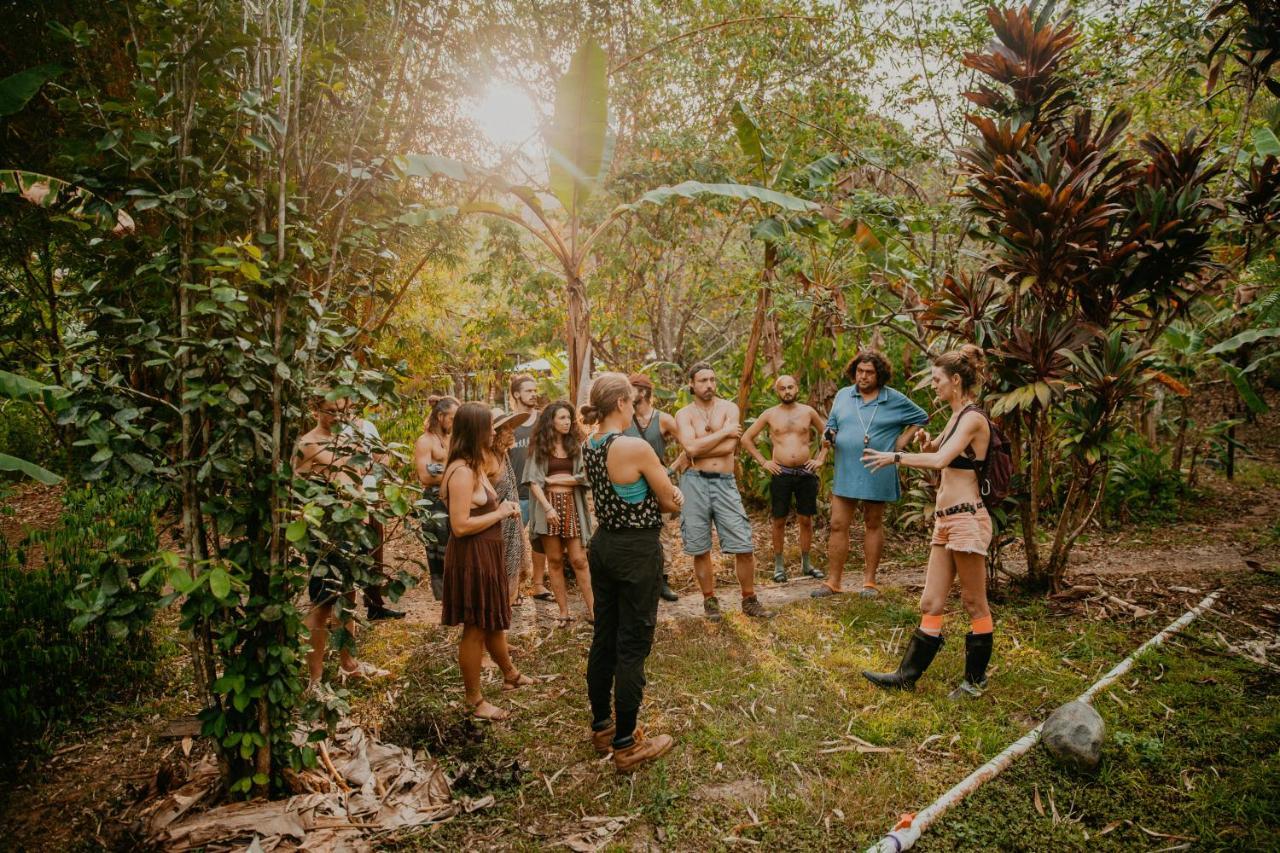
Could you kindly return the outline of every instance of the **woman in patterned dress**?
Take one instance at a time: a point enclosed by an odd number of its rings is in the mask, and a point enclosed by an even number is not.
[[[488,473],[500,502],[518,501],[517,477],[511,468],[508,451],[515,443],[514,428],[525,416],[520,413],[507,413],[496,407],[493,411],[494,427],[494,437],[488,458]],[[507,518],[501,522],[504,547],[504,562],[512,605],[518,604],[522,599],[520,583],[522,578],[531,576],[532,567],[531,550],[527,532],[518,518]]]

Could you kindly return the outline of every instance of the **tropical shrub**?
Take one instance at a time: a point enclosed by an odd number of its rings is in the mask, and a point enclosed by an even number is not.
[[[156,586],[140,582],[156,561],[157,539],[155,514],[160,502],[155,494],[105,486],[69,490],[63,497],[63,513],[55,524],[12,545],[0,536],[0,763],[18,762],[53,727],[61,725],[81,712],[139,688],[153,675],[157,649],[150,622],[159,594]],[[103,590],[119,593],[108,597]]]

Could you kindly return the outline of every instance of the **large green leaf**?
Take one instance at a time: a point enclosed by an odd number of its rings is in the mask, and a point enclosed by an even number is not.
[[[64,69],[57,64],[47,64],[26,69],[0,80],[0,116],[12,115],[21,111],[45,83],[62,73]]]
[[[740,101],[735,101],[730,113],[740,147],[750,160],[756,177],[762,182],[766,181],[768,166],[773,158],[763,142],[758,124]]]
[[[117,234],[133,231],[135,222],[123,208],[117,209],[108,202],[83,189],[58,178],[38,173],[15,170],[0,170],[0,193],[15,194],[40,207],[50,208],[61,202],[68,206],[64,209],[74,217],[94,220],[101,226],[110,228]]]
[[[487,171],[458,160],[436,155],[407,154],[395,157],[395,164],[408,176],[421,177],[432,177],[443,176],[459,182],[464,182],[472,179],[491,176]]]
[[[18,471],[44,484],[51,485],[61,482],[62,478],[58,475],[36,464],[0,452],[0,471]]]
[[[830,179],[851,162],[849,158],[843,155],[832,153],[824,156],[804,166],[801,171],[807,178],[809,189],[816,189],[828,183]]]
[[[1265,401],[1261,399],[1251,385],[1247,377],[1242,370],[1229,363],[1222,367],[1243,401],[1251,411],[1261,414],[1268,411],[1269,407]]]
[[[553,123],[548,137],[550,189],[571,216],[575,216],[601,176],[607,137],[607,62],[603,49],[592,39],[586,39],[572,57],[568,70],[558,84]]]
[[[1263,156],[1272,155],[1280,156],[1280,141],[1275,133],[1269,127],[1260,127],[1254,130],[1253,137],[1255,149],[1259,155]]]
[[[743,200],[752,200],[794,212],[817,211],[820,205],[788,194],[751,185],[728,183],[711,184],[694,181],[686,181],[676,185],[659,187],[640,196],[635,202],[619,206],[618,210],[634,210],[646,203],[662,206],[676,198],[695,199],[707,196]]]
[[[1280,337],[1280,328],[1264,328],[1262,329],[1252,329],[1236,335],[1231,338],[1216,345],[1206,352],[1210,355],[1218,355],[1235,351],[1243,346],[1268,338]]]
[[[0,397],[31,402],[39,402],[42,398],[42,392],[47,388],[44,384],[20,375],[5,371],[0,369]]]

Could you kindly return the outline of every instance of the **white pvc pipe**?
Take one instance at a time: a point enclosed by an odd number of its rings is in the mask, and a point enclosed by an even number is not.
[[[1043,727],[1041,723],[970,774],[923,810],[913,815],[908,815],[881,840],[867,849],[867,853],[899,853],[912,847],[928,827],[944,813],[986,782],[998,775],[1018,757],[1029,751],[1039,740]],[[1213,605],[1221,593],[1215,591],[1204,598],[1201,602],[1147,641],[1078,697],[1076,701],[1090,703],[1096,694],[1112,684],[1134,666],[1138,657],[1178,633]]]

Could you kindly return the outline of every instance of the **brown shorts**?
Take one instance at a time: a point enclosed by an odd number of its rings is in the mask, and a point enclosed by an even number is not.
[[[950,550],[967,553],[986,554],[993,535],[991,519],[985,507],[980,506],[976,512],[962,512],[945,516],[936,516],[931,544],[943,546]]]

